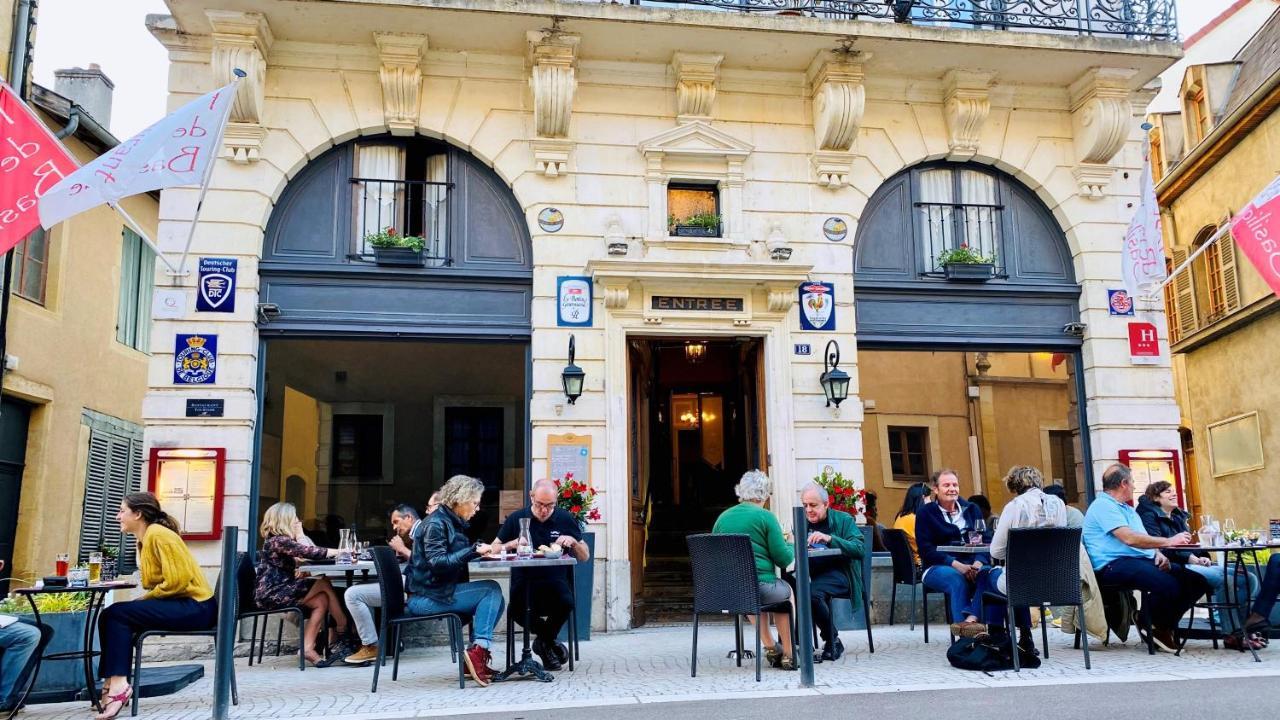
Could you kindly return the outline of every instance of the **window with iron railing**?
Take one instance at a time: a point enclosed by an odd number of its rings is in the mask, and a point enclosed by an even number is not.
[[[351,184],[353,197],[354,238],[353,259],[371,260],[375,254],[371,239],[382,232],[404,238],[421,237],[424,266],[441,267],[451,264],[448,231],[448,195],[452,185],[448,176],[448,155],[444,150],[423,144],[385,144],[363,144],[357,147]]]
[[[915,194],[916,225],[922,246],[923,272],[927,274],[941,272],[943,268],[939,258],[945,251],[965,248],[993,261],[999,276],[1002,263],[1001,217],[1004,206],[1000,203],[995,177],[979,170],[967,169],[935,168],[918,173]]]

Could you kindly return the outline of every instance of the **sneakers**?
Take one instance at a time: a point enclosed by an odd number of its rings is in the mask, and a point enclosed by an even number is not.
[[[493,672],[488,665],[491,656],[488,650],[473,644],[463,655],[468,674],[480,687],[486,687],[492,682]]]
[[[352,665],[362,665],[376,660],[378,655],[378,644],[362,645],[356,652],[344,658],[343,662]]]
[[[556,671],[562,668],[562,662],[559,658],[555,647],[559,643],[549,643],[540,638],[536,638],[532,644],[532,649],[540,659],[544,668],[549,671]]]

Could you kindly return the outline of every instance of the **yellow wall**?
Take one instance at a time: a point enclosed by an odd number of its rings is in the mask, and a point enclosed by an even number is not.
[[[8,353],[19,358],[18,369],[5,374],[4,393],[36,404],[31,414],[14,557],[14,574],[39,575],[51,573],[54,554],[74,551],[78,543],[86,469],[87,432],[80,417],[85,408],[141,425],[141,403],[147,387],[147,355],[116,341],[116,331],[122,245],[122,221],[117,213],[102,206],[61,223],[51,231],[46,300],[44,307],[13,294],[11,302]],[[147,195],[126,200],[123,207],[154,237],[159,205]],[[83,163],[97,154],[73,138],[63,141]]]
[[[0,54],[0,76],[9,82],[9,58],[12,41],[15,0],[0,0]]]
[[[1192,432],[1200,506],[1192,516],[1205,512],[1220,518],[1232,517],[1241,525],[1258,525],[1280,513],[1275,506],[1275,469],[1280,458],[1280,412],[1280,384],[1265,380],[1272,375],[1276,347],[1280,346],[1280,318],[1270,312],[1279,302],[1242,252],[1236,254],[1241,298],[1241,309],[1194,338],[1174,367],[1183,422]],[[1228,211],[1238,211],[1275,177],[1280,156],[1280,113],[1273,112],[1167,208],[1166,241],[1186,247],[1204,226],[1217,225]],[[1214,478],[1211,471],[1207,425],[1256,410],[1259,414],[1265,468]]]

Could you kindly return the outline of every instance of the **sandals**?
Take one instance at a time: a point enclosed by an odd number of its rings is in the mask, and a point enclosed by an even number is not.
[[[106,702],[103,706],[103,712],[96,716],[96,720],[113,720],[118,717],[123,710],[128,706],[134,692],[134,690],[131,685],[126,685],[125,689],[121,692],[117,694],[107,694],[105,698]],[[105,709],[113,703],[119,703],[119,706],[114,713],[106,714]]]
[[[1227,636],[1224,640],[1224,648],[1235,650],[1242,653],[1250,649],[1256,651],[1268,647],[1265,638],[1255,633],[1246,633],[1238,631]]]
[[[779,668],[785,671],[794,671],[798,669],[798,666],[795,660],[792,656],[783,656],[780,661]]]

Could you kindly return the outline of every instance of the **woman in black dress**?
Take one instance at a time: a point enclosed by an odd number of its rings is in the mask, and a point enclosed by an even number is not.
[[[254,599],[260,609],[276,609],[295,606],[306,608],[307,617],[303,633],[304,655],[314,665],[320,665],[324,659],[315,649],[316,640],[323,618],[327,615],[333,619],[334,636],[330,644],[332,658],[340,659],[352,651],[347,640],[348,624],[339,598],[327,578],[312,579],[298,574],[296,559],[317,560],[335,557],[339,551],[316,546],[306,539],[292,503],[283,502],[272,505],[266,512],[260,530],[264,543],[257,564],[257,582]]]

